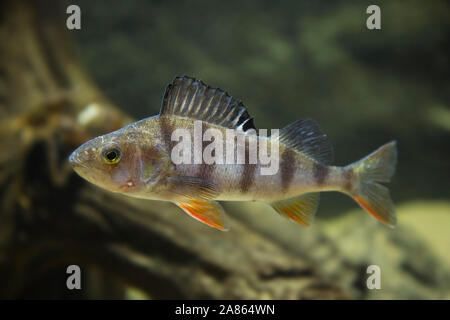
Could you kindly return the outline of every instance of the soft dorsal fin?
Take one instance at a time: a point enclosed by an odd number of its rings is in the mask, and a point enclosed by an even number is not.
[[[311,119],[306,119],[304,120],[298,120],[288,125],[280,130],[279,141],[289,147],[304,153],[322,164],[329,165],[333,160],[333,154],[331,146],[328,141],[326,134],[323,133],[317,123]]]
[[[172,115],[200,120],[222,126],[228,128],[246,131],[251,128],[256,129],[253,122],[253,118],[249,115],[244,105],[239,101],[228,95],[228,93],[217,88],[213,88],[196,79],[184,76],[174,78],[172,83],[167,86],[164,95],[160,112],[160,115]]]

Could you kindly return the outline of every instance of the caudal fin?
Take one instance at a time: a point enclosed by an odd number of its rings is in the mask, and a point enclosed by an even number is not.
[[[372,153],[364,158],[348,166],[347,169],[352,172],[354,177],[352,187],[348,192],[360,206],[381,222],[393,228],[396,224],[395,207],[390,197],[388,188],[378,183],[385,183],[390,182],[391,178],[395,171],[397,159],[397,153],[396,140],[382,146]]]

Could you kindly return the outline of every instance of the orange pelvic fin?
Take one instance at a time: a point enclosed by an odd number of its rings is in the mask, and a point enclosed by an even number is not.
[[[217,229],[223,231],[228,231],[229,229],[227,225],[225,217],[225,213],[223,209],[220,204],[214,201],[210,201],[197,199],[193,199],[175,203],[188,214],[192,217],[201,222],[209,226]]]
[[[271,203],[272,207],[281,215],[290,219],[304,226],[308,226],[311,224],[318,207],[319,199],[319,193],[308,193],[300,196]]]

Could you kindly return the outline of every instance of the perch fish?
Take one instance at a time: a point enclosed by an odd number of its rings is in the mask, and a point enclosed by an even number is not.
[[[138,198],[169,201],[174,203],[195,219],[220,230],[229,230],[223,207],[216,201],[260,201],[270,204],[279,214],[305,226],[310,225],[317,210],[320,191],[337,191],[349,195],[364,209],[379,221],[393,228],[396,224],[394,206],[387,187],[381,184],[389,182],[395,170],[397,158],[396,141],[387,143],[363,159],[343,167],[332,166],[332,150],[325,135],[314,120],[309,119],[296,121],[279,130],[278,136],[254,134],[256,129],[253,120],[242,103],[221,90],[209,86],[198,80],[185,76],[176,78],[166,89],[159,114],[133,123],[119,130],[95,138],[83,144],[70,155],[69,161],[80,176],[92,183],[107,190]],[[199,122],[203,134],[209,129],[213,129],[227,137],[226,130],[234,132],[233,141],[243,141],[245,163],[206,162],[178,163],[173,160],[173,151],[177,144],[173,136],[177,128],[193,134]],[[278,170],[271,174],[262,174],[261,169],[268,166],[259,159],[249,161],[252,142],[256,142],[258,146],[268,146],[269,153],[278,151]],[[232,146],[234,154],[239,154],[239,144],[225,140],[224,145]],[[201,153],[213,142],[201,141]],[[195,155],[200,150],[191,143],[190,151]],[[278,142],[276,151],[272,145],[275,138]]]

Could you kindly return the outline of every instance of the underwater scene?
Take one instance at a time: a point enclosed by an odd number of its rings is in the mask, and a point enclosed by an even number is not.
[[[312,1],[306,0],[262,1],[117,1],[3,0],[0,4],[0,264],[0,299],[98,299],[149,300],[172,299],[299,300],[450,300],[450,10],[448,1]]]

